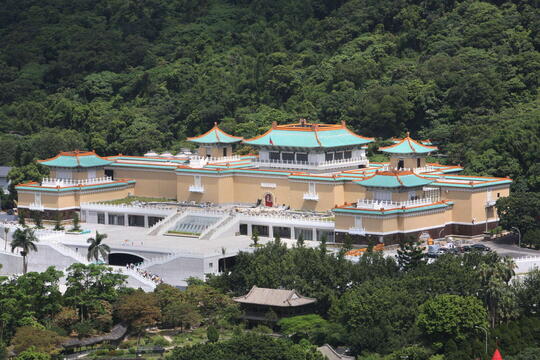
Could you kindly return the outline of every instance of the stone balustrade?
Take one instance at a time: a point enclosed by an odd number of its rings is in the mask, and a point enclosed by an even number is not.
[[[113,182],[112,177],[98,177],[100,178],[78,179],[72,179],[50,178],[43,178],[41,185],[48,187],[62,187],[84,185],[94,185],[108,183]]]
[[[438,197],[426,197],[417,199],[398,202],[382,200],[378,200],[364,199],[358,200],[356,206],[357,208],[372,209],[387,209],[404,208],[410,207],[431,204],[440,201]]]

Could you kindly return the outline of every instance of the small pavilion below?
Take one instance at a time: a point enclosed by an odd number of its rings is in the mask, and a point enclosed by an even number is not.
[[[295,290],[276,289],[266,288],[261,288],[253,286],[247,294],[239,297],[233,298],[233,300],[241,304],[244,314],[243,318],[248,321],[274,323],[285,317],[301,315],[313,312],[313,305],[318,301],[314,298],[304,297]]]

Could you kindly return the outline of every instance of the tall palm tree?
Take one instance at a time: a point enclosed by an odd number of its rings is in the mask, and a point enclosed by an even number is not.
[[[20,253],[23,259],[23,274],[27,274],[27,260],[26,258],[30,251],[37,251],[37,246],[34,244],[40,240],[35,236],[34,230],[28,228],[18,229],[13,233],[13,239],[11,243],[11,250],[13,253],[16,248],[21,248]]]
[[[99,259],[99,254],[105,260],[106,260],[110,251],[110,247],[102,242],[107,238],[107,234],[100,234],[97,230],[95,238],[88,238],[86,243],[89,243],[87,258],[89,261],[93,258],[97,262]]]

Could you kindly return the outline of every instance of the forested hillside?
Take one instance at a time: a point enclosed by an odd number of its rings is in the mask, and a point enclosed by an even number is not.
[[[540,10],[535,0],[495,1],[405,0],[4,0],[0,12],[0,163],[20,166],[69,148],[94,149],[101,154],[140,154],[150,150],[179,150],[185,137],[205,132],[216,121],[235,135],[250,137],[262,132],[273,120],[284,122],[303,117],[331,124],[345,119],[350,127],[362,135],[386,138],[410,131],[416,136],[431,138],[448,157],[441,160],[466,165],[469,172],[514,177],[514,189],[538,191],[540,187],[540,100],[537,93],[540,81]]]

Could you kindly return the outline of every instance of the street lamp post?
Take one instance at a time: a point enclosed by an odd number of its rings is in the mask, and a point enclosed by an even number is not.
[[[439,232],[438,236],[439,240],[441,238],[441,234],[444,232],[445,228],[442,228]]]
[[[9,232],[9,229],[6,225],[6,227],[4,227],[5,243],[4,251],[7,251],[8,236]]]
[[[520,230],[516,227],[512,227],[511,229],[515,229],[517,231],[518,235],[518,247],[522,248],[521,247],[521,234]]]
[[[474,327],[483,330],[485,333],[485,350],[486,356],[488,353],[488,330],[484,327],[480,326],[476,326]]]

